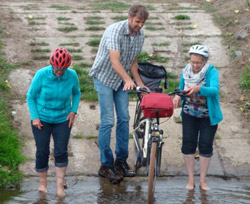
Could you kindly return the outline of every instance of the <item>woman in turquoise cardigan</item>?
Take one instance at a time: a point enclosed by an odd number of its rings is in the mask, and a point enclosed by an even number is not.
[[[184,69],[181,76],[179,88],[187,97],[182,98],[176,95],[173,100],[174,107],[177,108],[180,104],[182,99],[182,112],[181,110],[183,132],[182,147],[181,149],[184,156],[184,160],[188,173],[188,183],[185,189],[192,190],[195,188],[194,167],[194,155],[198,146],[200,157],[200,188],[203,190],[209,190],[206,180],[207,172],[213,152],[213,141],[219,123],[223,118],[219,102],[219,75],[218,70],[207,62],[209,57],[209,51],[207,47],[202,45],[194,45],[189,49],[190,62]]]
[[[39,191],[47,193],[47,181],[48,163],[50,151],[50,136],[53,135],[54,145],[54,153],[57,181],[57,194],[60,198],[65,196],[64,187],[64,179],[68,162],[68,154],[67,150],[70,133],[77,111],[80,99],[79,79],[75,71],[67,68],[71,65],[71,57],[67,50],[63,48],[58,48],[53,52],[51,53],[50,60],[51,65],[43,68],[37,71],[32,81],[27,94],[27,102],[31,117],[31,121],[32,131],[35,139],[36,147],[36,163],[35,168],[38,173],[40,182]]]

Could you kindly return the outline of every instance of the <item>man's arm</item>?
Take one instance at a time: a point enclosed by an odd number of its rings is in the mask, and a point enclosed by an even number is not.
[[[131,79],[126,71],[120,62],[120,53],[117,51],[112,50],[108,53],[110,53],[110,59],[112,67],[119,76],[121,77],[125,84],[123,90],[125,91],[131,89],[132,89],[136,86],[135,85],[132,79]]]

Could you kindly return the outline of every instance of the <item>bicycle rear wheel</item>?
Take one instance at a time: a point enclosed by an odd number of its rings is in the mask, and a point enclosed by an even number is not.
[[[157,160],[157,142],[152,142],[152,145],[150,155],[149,173],[148,174],[148,204],[152,204],[153,202],[154,197],[155,183],[156,178]]]

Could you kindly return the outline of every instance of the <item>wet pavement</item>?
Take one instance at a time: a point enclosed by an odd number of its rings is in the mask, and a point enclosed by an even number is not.
[[[145,177],[126,178],[120,185],[113,185],[104,179],[97,177],[89,177],[80,176],[76,177],[68,177],[67,180],[69,187],[66,191],[67,195],[64,200],[60,200],[55,196],[56,192],[54,187],[55,183],[55,178],[49,178],[48,193],[46,196],[39,194],[37,190],[38,182],[37,178],[33,177],[25,180],[22,185],[20,191],[0,191],[0,203],[9,204],[84,204],[145,204],[147,201],[147,178]],[[211,188],[212,189],[206,192],[199,189],[197,185],[194,191],[189,191],[185,190],[186,178],[182,177],[161,177],[157,179],[157,183],[155,191],[155,204],[240,204],[246,204],[250,203],[250,178],[232,179],[224,180],[220,178],[208,178],[208,183]]]

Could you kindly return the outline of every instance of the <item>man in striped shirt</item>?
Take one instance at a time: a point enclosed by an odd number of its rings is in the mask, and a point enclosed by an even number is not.
[[[108,179],[113,183],[119,183],[123,178],[123,176],[135,176],[135,172],[131,170],[131,169],[127,163],[128,153],[129,131],[129,114],[128,109],[129,101],[128,90],[132,89],[136,86],[145,87],[138,73],[137,57],[141,52],[144,41],[144,34],[141,29],[143,26],[149,15],[147,9],[141,5],[135,5],[130,8],[128,18],[127,20],[118,22],[111,25],[106,29],[102,37],[94,63],[89,73],[94,79],[94,84],[98,95],[101,117],[98,140],[100,152],[101,167],[98,172],[100,176],[106,177]],[[114,107],[115,107],[117,119],[116,130],[116,146],[115,150],[116,158],[115,162],[110,145],[111,130],[114,124]],[[129,75],[128,72],[130,72],[134,80],[134,82]]]

